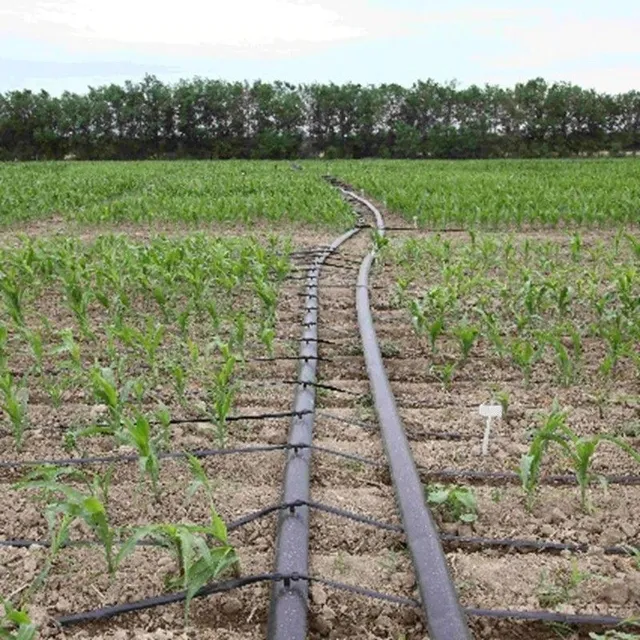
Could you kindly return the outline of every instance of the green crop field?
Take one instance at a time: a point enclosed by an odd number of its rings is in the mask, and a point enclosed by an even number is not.
[[[90,224],[130,222],[143,223],[166,221],[196,224],[210,222],[298,221],[313,224],[327,224],[338,228],[347,227],[352,220],[349,209],[336,192],[312,172],[296,170],[287,162],[182,162],[105,162],[0,164],[0,225],[4,225],[55,216],[71,221]]]
[[[336,162],[325,168],[355,187],[361,189],[410,221],[426,227],[468,226],[475,227],[527,226],[540,227],[595,225],[602,226],[640,221],[640,163],[636,160],[537,160],[455,161],[390,161]]]
[[[9,597],[0,630],[35,627],[12,606],[51,618],[184,589],[185,603],[161,617],[163,628],[180,629],[192,624],[204,640],[222,637],[222,630],[237,626],[242,639],[263,637],[269,607],[267,586],[234,599],[196,601],[194,594],[207,582],[270,572],[276,543],[276,520],[231,525],[281,499],[284,454],[290,425],[303,416],[290,407],[308,356],[300,357],[301,325],[318,327],[318,404],[335,423],[329,427],[317,411],[320,444],[347,454],[345,460],[320,460],[311,480],[314,490],[336,486],[348,505],[387,514],[393,509],[392,489],[378,471],[382,449],[362,427],[375,422],[353,305],[359,262],[374,246],[376,258],[371,293],[378,334],[416,462],[424,468],[517,473],[517,486],[427,486],[425,495],[448,532],[505,539],[514,536],[593,545],[621,544],[635,552],[585,568],[591,554],[581,554],[573,567],[594,579],[558,592],[543,554],[481,555],[453,570],[465,606],[549,607],[552,598],[564,597],[576,612],[631,615],[634,601],[615,603],[600,592],[610,580],[629,581],[635,573],[639,488],[595,482],[615,473],[638,474],[640,351],[640,161],[632,159],[510,161],[189,161],[0,163],[0,505],[0,567],[0,597]],[[351,583],[350,566],[362,561],[375,579],[363,586],[389,591],[379,576],[411,586],[397,594],[414,597],[414,578],[402,542],[334,528],[335,534],[311,536],[318,573]],[[381,204],[390,233],[362,231],[327,259],[315,294],[305,289],[314,260],[335,237],[371,215],[324,179],[331,175]],[[504,417],[483,436],[477,421],[478,404],[500,403]],[[406,634],[406,619],[390,611],[383,637],[423,638],[422,626]],[[502,581],[484,579],[504,569],[474,570],[494,560],[502,562],[522,593],[501,593]],[[564,529],[539,529],[547,512],[559,512]],[[343,637],[352,637],[372,605],[366,600]],[[573,473],[577,486],[550,486],[545,477]],[[114,621],[99,638],[121,637],[122,621]],[[376,466],[365,469],[362,456],[370,457]]]
[[[640,218],[640,162],[634,159],[594,160],[406,161],[306,161],[299,168],[287,162],[220,161],[216,162],[92,162],[0,164],[0,226],[55,217],[82,223],[156,222],[160,221],[190,223],[218,222],[295,221],[347,228],[352,220],[349,210],[338,194],[319,178],[329,173],[361,189],[413,223],[426,227],[464,226],[479,227],[548,227],[637,223]]]

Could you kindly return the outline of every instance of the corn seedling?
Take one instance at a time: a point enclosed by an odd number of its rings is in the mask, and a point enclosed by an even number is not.
[[[152,540],[169,551],[176,561],[176,572],[167,579],[167,587],[171,589],[180,588],[186,590],[185,609],[185,624],[188,625],[191,600],[204,585],[222,576],[237,565],[238,559],[233,547],[229,543],[225,523],[215,511],[211,508],[211,520],[207,526],[188,524],[157,524],[136,528],[121,548],[116,558],[116,566],[120,566],[121,562],[134,550],[137,543],[143,539]]]
[[[151,426],[147,418],[142,415],[138,415],[135,420],[125,418],[123,422],[123,428],[120,435],[121,439],[127,444],[135,449],[139,457],[138,462],[141,475],[142,478],[148,477],[151,481],[154,494],[157,499],[159,492],[159,461],[156,449],[156,444],[151,436]]]
[[[0,618],[0,640],[35,640],[37,632],[37,627],[31,620],[26,609],[18,608],[14,607],[8,600],[0,597],[0,604],[4,610]]]
[[[593,478],[591,468],[596,451],[602,442],[607,442],[611,443],[632,457],[640,465],[640,453],[621,439],[607,434],[599,434],[586,438],[578,436],[569,426],[563,422],[557,426],[559,433],[551,432],[540,435],[547,441],[556,443],[562,450],[573,468],[580,490],[580,500],[582,509],[586,513],[592,512],[588,497],[588,488]]]
[[[517,338],[510,343],[509,348],[511,359],[522,372],[525,382],[528,385],[531,379],[533,364],[541,357],[542,349],[536,349],[530,340]]]
[[[6,273],[0,273],[0,290],[3,296],[7,313],[18,329],[23,329],[25,326],[23,303],[24,290],[21,284],[16,279],[16,275]]]
[[[469,325],[465,323],[454,328],[453,333],[459,340],[462,357],[462,362],[465,363],[468,359],[470,353],[479,334],[479,330],[475,327]]]
[[[70,329],[65,329],[60,332],[61,344],[53,350],[54,354],[68,354],[71,365],[71,369],[77,374],[82,373],[82,363],[80,347],[74,338],[73,331]]]
[[[213,509],[213,487],[200,460],[187,452],[186,457],[189,468],[192,475],[193,479],[188,488],[187,495],[190,500],[201,488],[205,493],[211,509]]]
[[[640,640],[640,634],[632,633],[616,630],[609,630],[603,633],[590,632],[589,636],[590,640]]]
[[[125,404],[130,394],[133,382],[129,382],[119,389],[112,369],[106,368],[102,368],[96,365],[91,370],[90,375],[94,396],[100,403],[105,405],[109,414],[110,422],[110,427],[113,433],[119,431],[123,416]]]
[[[209,398],[212,416],[212,420],[216,431],[216,436],[219,446],[224,447],[225,445],[228,431],[227,424],[227,418],[230,412],[235,393],[235,389],[233,383],[233,376],[237,360],[236,356],[232,353],[231,346],[227,343],[218,341],[217,344],[223,358],[223,362],[215,374],[212,381],[209,391]]]
[[[82,520],[93,532],[102,544],[109,573],[113,575],[116,567],[113,550],[113,545],[115,534],[108,521],[105,505],[98,495],[98,490],[105,496],[110,482],[110,477],[91,483],[86,475],[74,469],[46,467],[33,472],[15,486],[20,489],[36,489],[40,491],[41,497],[46,506],[45,511],[50,537],[49,559],[46,566],[37,581],[38,585],[44,581],[63,546],[68,543],[70,529],[75,520]],[[74,479],[82,481],[86,487],[85,493],[62,481],[64,479]]]
[[[389,239],[384,235],[377,229],[371,231],[371,236],[375,253],[380,253],[389,243]]]
[[[555,401],[551,413],[545,417],[541,427],[535,431],[527,454],[522,456],[517,472],[521,481],[521,485],[526,495],[526,510],[531,510],[540,479],[542,459],[548,447],[550,441],[555,438],[566,422],[567,414],[559,409]]]
[[[8,338],[9,334],[6,325],[0,323],[0,373],[3,373],[7,366],[8,358]]]
[[[7,372],[0,376],[0,409],[7,414],[11,424],[14,441],[18,449],[21,448],[25,431],[28,425],[28,416],[27,412],[28,398],[28,392],[26,387],[20,386],[15,382],[11,373]]]
[[[267,322],[263,322],[259,334],[260,340],[265,347],[269,357],[273,357],[274,353],[274,349],[275,331],[272,325]]]
[[[448,362],[440,365],[432,364],[429,371],[442,383],[444,389],[448,391],[451,388],[456,371],[456,362]]]
[[[504,390],[496,390],[493,395],[496,402],[501,405],[502,411],[502,418],[506,423],[509,419],[509,413],[510,399],[508,391]]]
[[[455,485],[447,486],[435,484],[426,488],[427,499],[428,503],[435,506],[439,511],[445,521],[469,523],[476,521],[478,516],[477,509],[477,503],[473,489]]]

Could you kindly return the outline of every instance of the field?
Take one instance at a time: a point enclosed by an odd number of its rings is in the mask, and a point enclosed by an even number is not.
[[[640,615],[640,165],[636,160],[405,162],[193,162],[0,164],[0,596],[8,601],[2,626],[10,637],[121,638],[264,638],[269,620],[269,603],[280,527],[299,509],[309,512],[309,638],[427,638],[427,626],[412,602],[419,596],[363,357],[354,299],[358,264],[374,248],[377,255],[370,286],[375,327],[393,393],[454,580],[474,638],[640,638],[632,623],[614,630],[615,622]],[[338,235],[361,221],[374,226],[369,210],[322,179],[332,174],[379,204],[390,231],[385,236],[363,229],[334,253],[322,253]],[[301,449],[311,455],[310,498],[292,507],[283,497],[283,484]],[[182,599],[124,615],[104,609],[185,590]],[[294,435],[305,413],[312,413],[313,444],[300,447]],[[532,622],[485,613],[505,610],[545,613]],[[220,583],[246,587],[193,598],[201,587]],[[317,335],[317,356],[304,356],[303,331]],[[327,259],[312,294],[308,280],[320,255]],[[481,404],[494,405],[502,415],[489,423],[478,412]],[[294,403],[311,390],[314,409],[300,414]],[[318,380],[303,383],[311,362]],[[371,599],[362,589],[396,600]]]

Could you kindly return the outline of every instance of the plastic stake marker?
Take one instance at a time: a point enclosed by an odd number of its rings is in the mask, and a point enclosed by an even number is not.
[[[486,418],[486,426],[485,428],[482,446],[482,456],[488,456],[489,442],[492,420],[494,418],[502,419],[502,406],[498,404],[481,404],[479,407],[479,413],[481,416]]]

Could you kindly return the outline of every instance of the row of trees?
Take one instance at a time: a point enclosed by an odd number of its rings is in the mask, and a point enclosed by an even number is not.
[[[172,85],[163,83],[153,76],[146,76],[142,82],[92,88],[84,95],[66,92],[57,98],[45,92],[12,91],[0,96],[0,159],[60,159],[70,154],[81,159],[132,159],[160,157],[236,158],[353,157],[446,158],[569,155],[607,151],[617,153],[640,150],[640,91],[614,95],[603,94],[566,83],[549,84],[540,78],[508,88],[493,86],[458,88],[455,83],[441,84],[430,80],[416,82],[410,89],[394,84],[376,86],[317,84],[295,86],[284,82],[250,84],[197,78]]]

